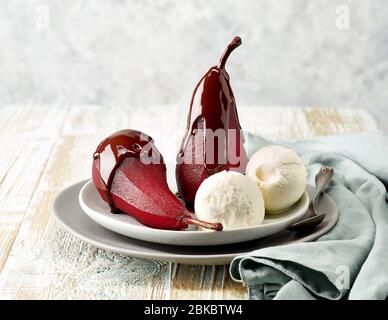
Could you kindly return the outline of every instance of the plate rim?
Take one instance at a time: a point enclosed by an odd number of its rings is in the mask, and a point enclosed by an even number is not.
[[[162,234],[181,235],[183,232],[188,235],[199,235],[198,231],[186,230],[187,231],[177,230],[172,230],[152,228],[144,225],[140,225],[130,224],[124,221],[120,221],[113,219],[117,223],[129,224],[131,228],[134,228],[139,230],[150,229],[155,232]],[[93,220],[86,211],[85,208],[98,214],[107,219],[111,218],[105,215],[107,214],[95,210],[91,208],[87,205],[83,199],[82,195],[87,191],[84,191],[88,188],[94,187],[93,181],[90,178],[82,187],[79,193],[78,200],[81,207],[84,212]],[[258,230],[263,229],[270,225],[275,227],[285,222],[283,220],[279,220],[274,222],[259,225],[255,226],[243,227],[232,229],[225,229],[220,232],[232,234],[241,231],[254,231]],[[306,203],[300,210],[301,212],[292,216],[286,218],[295,218],[295,216],[302,218],[308,208],[309,202],[310,201],[306,185],[306,189],[300,198],[295,204],[285,211],[283,213],[288,211],[303,199]],[[214,233],[219,232],[212,230],[201,230],[200,233]]]
[[[144,257],[155,259],[155,256],[167,258],[168,260],[176,258],[180,259],[184,256],[184,259],[199,259],[214,258],[216,255],[216,258],[231,258],[237,256],[237,255],[233,253],[223,254],[215,254],[199,255],[195,255],[195,258],[190,255],[170,253],[151,253],[130,249],[123,248],[121,250],[114,246],[98,241],[96,241],[84,235],[76,230],[76,229],[65,222],[58,213],[57,206],[58,208],[58,201],[61,195],[66,192],[73,187],[77,187],[75,186],[82,183],[78,182],[69,186],[60,192],[55,199],[53,205],[53,211],[55,219],[60,222],[61,226],[70,233],[83,241],[92,245],[98,248],[110,251],[121,254],[125,254],[133,256]],[[137,241],[152,243],[147,241],[137,239],[126,236],[129,239],[133,239]],[[87,216],[93,223],[97,223]],[[173,246],[175,245],[161,244],[167,246]],[[244,254],[248,252],[243,252],[238,254]],[[82,181],[83,182],[89,181],[89,179]],[[114,231],[107,229],[109,231],[114,233]]]
[[[252,250],[236,253],[205,254],[193,255],[179,253],[181,254],[160,252],[156,253],[146,252],[139,249],[134,249],[122,248],[105,243],[100,241],[96,241],[87,236],[85,236],[74,228],[64,221],[59,213],[58,207],[61,199],[65,194],[70,192],[74,189],[79,188],[77,194],[78,195],[81,188],[89,179],[86,179],[72,184],[65,188],[55,197],[52,208],[55,219],[64,229],[77,238],[95,247],[120,254],[143,258],[157,260],[161,260],[171,262],[175,261],[175,262],[191,264],[198,264],[196,261],[204,259],[222,260],[221,264],[229,264],[223,262],[223,261],[232,259],[241,255],[249,254]],[[332,203],[334,210],[333,214],[335,218],[331,222],[325,229],[322,229],[297,240],[290,242],[293,243],[300,243],[313,241],[329,232],[337,224],[339,216],[338,208],[332,198],[328,194],[324,193],[328,201]],[[211,265],[215,265],[218,263],[211,263]],[[126,237],[130,240],[134,238]],[[94,224],[95,222],[88,217]],[[206,264],[202,262],[200,264]]]

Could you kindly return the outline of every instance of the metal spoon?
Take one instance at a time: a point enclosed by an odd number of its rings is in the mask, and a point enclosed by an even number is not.
[[[327,214],[321,213],[323,214],[318,214],[316,210],[316,205],[323,191],[329,183],[332,178],[334,173],[334,169],[329,167],[323,166],[315,176],[315,183],[316,189],[313,197],[309,205],[308,211],[309,211],[311,216],[292,225],[287,228],[288,230],[296,232],[305,232],[312,229],[318,225],[322,222],[326,215]]]

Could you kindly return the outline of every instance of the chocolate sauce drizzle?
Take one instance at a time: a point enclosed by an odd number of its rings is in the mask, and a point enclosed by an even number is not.
[[[229,76],[225,69],[226,62],[232,51],[241,45],[242,41],[240,37],[234,37],[222,55],[218,65],[211,67],[207,73],[203,76],[195,88],[192,97],[187,123],[187,128],[178,153],[177,161],[184,156],[186,146],[190,137],[194,135],[197,129],[210,129],[214,131],[221,129],[225,130],[225,155],[226,159],[220,163],[220,161],[210,164],[206,160],[206,147],[202,149],[204,162],[203,164],[207,177],[218,171],[229,162],[228,142],[229,136],[228,131],[231,111],[236,119],[239,130],[241,130],[241,126],[238,117],[235,100],[229,81]],[[206,146],[206,133],[204,132],[203,140],[204,146]]]
[[[117,132],[110,136],[100,143],[93,155],[94,160],[99,159],[99,171],[100,177],[104,185],[104,189],[100,190],[104,193],[113,214],[120,211],[114,206],[110,191],[114,176],[117,169],[126,157],[140,158],[143,151],[144,146],[149,143],[153,143],[153,139],[149,136],[139,131],[128,129]]]

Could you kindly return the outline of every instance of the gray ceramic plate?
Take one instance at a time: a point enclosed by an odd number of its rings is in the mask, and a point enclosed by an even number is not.
[[[109,207],[105,201],[103,201],[92,181],[88,181],[82,188],[79,195],[79,202],[82,209],[92,220],[105,228],[115,232],[135,239],[163,244],[187,246],[198,246],[221,245],[243,242],[261,238],[280,232],[298,221],[304,216],[309,204],[309,198],[306,191],[296,204],[284,212],[277,214],[266,215],[262,225],[226,230],[221,232],[206,230],[166,230],[151,228],[144,225],[139,222],[134,218],[125,214],[112,214]]]
[[[63,227],[77,237],[97,247],[107,250],[123,254],[144,258],[153,259],[190,264],[228,264],[236,256],[261,248],[297,242],[304,242],[314,240],[326,233],[335,225],[338,219],[338,212],[335,204],[330,197],[324,194],[318,206],[318,211],[327,213],[325,220],[314,230],[310,234],[300,235],[285,230],[270,236],[256,240],[234,244],[213,246],[179,246],[159,244],[133,239],[116,233],[102,227],[89,218],[82,210],[79,204],[78,198],[81,188],[85,185],[86,181],[82,181],[69,187],[61,192],[55,200],[53,208],[54,214]],[[311,196],[312,189],[309,186],[308,191]]]

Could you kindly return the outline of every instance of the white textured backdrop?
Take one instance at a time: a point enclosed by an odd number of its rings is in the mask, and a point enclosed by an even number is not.
[[[235,51],[229,62],[228,67],[238,104],[253,105],[298,105],[362,107],[370,110],[388,131],[388,72],[388,1],[380,0],[359,1],[331,0],[262,0],[258,1],[212,0],[181,1],[121,0],[67,0],[13,1],[0,0],[0,105],[23,103],[57,104],[160,105],[175,104],[187,109],[193,88],[203,73],[217,61],[225,46],[235,34],[243,37],[243,46]],[[337,8],[345,4],[350,12],[349,30],[340,29],[336,24],[338,17]]]

